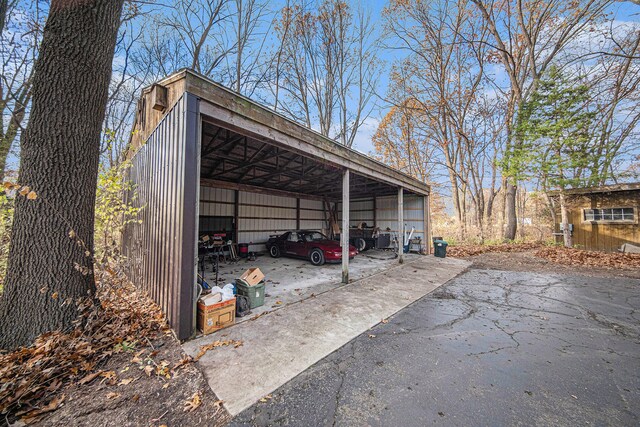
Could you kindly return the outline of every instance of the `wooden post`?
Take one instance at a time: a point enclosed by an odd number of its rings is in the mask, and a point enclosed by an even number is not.
[[[423,196],[424,206],[423,208],[424,212],[424,223],[423,225],[425,229],[424,231],[426,250],[426,254],[431,254],[432,242],[432,238],[430,206],[430,195],[425,195],[427,196]]]
[[[234,193],[234,234],[233,239],[236,244],[241,243],[238,241],[239,237],[239,190],[235,190]]]
[[[399,263],[402,264],[404,263],[404,227],[403,208],[404,210],[403,203],[403,187],[399,187],[398,192],[398,238],[399,248],[398,255]]]
[[[376,226],[377,228],[377,199],[375,195],[373,198],[373,222],[374,230]]]
[[[342,226],[341,235],[342,257],[342,283],[348,284],[349,280],[349,215],[350,193],[349,194],[350,186],[350,173],[348,169],[343,174],[342,205]]]
[[[296,229],[300,231],[301,225],[300,205],[300,198],[297,198],[296,201]]]

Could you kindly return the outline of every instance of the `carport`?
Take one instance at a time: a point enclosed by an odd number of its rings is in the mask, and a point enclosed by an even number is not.
[[[182,70],[145,89],[140,100],[127,158],[131,160],[130,180],[134,187],[129,200],[142,207],[141,222],[128,224],[123,237],[123,251],[130,261],[129,276],[135,284],[148,291],[164,310],[179,339],[188,339],[194,335],[198,236],[203,227],[225,228],[236,242],[250,244],[250,250],[260,252],[269,236],[293,229],[323,230],[327,228],[326,206],[338,205],[343,255],[348,250],[349,228],[365,222],[402,236],[403,227],[416,229],[414,236],[422,238],[423,243],[430,242],[429,205],[429,186],[351,149],[343,146],[189,70]],[[350,273],[348,256],[342,256],[341,282],[348,283]],[[403,253],[399,251],[398,262],[403,263]]]

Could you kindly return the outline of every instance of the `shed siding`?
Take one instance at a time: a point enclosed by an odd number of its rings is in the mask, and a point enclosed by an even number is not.
[[[250,243],[250,251],[266,251],[265,244],[270,235],[283,233],[288,230],[297,229],[297,202],[295,197],[287,197],[239,191],[238,222],[238,243]],[[234,212],[234,191],[211,187],[201,186],[200,194],[202,199],[200,203],[201,214],[206,215],[232,216]],[[300,199],[300,229],[322,230],[326,228],[324,219],[323,202],[316,200]]]
[[[574,247],[591,250],[610,252],[615,252],[625,243],[640,245],[640,227],[638,219],[640,212],[640,191],[633,190],[607,193],[597,193],[569,196],[570,223],[574,224],[573,239]],[[583,209],[602,208],[615,208],[618,207],[636,207],[636,215],[635,224],[609,223],[600,223],[583,220]],[[556,233],[560,233],[560,226],[558,222],[555,227]],[[562,242],[562,236],[556,235],[557,242]],[[557,214],[558,221],[560,217],[558,209]]]
[[[196,252],[196,221],[198,205],[197,185],[198,181],[199,125],[198,100],[186,93],[172,108],[133,157],[129,177],[137,196],[128,195],[135,205],[143,208],[140,215],[141,223],[128,225],[123,236],[123,253],[130,259],[129,277],[136,286],[149,292],[150,296],[159,304],[179,339],[188,339],[194,333],[194,296]]]
[[[391,232],[397,232],[398,225],[397,222],[397,196],[385,196],[376,198],[375,205],[372,198],[366,199],[352,200],[350,203],[350,227],[358,226],[362,221],[366,222],[368,226],[374,225],[374,215],[375,217],[375,225],[383,231],[389,228]],[[403,202],[404,207],[403,212],[404,223],[408,231],[415,226],[414,237],[421,237],[423,240],[423,244],[426,244],[424,204],[424,200],[422,196],[410,195],[405,195]],[[338,204],[339,214],[339,220],[341,220],[341,203]]]
[[[424,201],[422,196],[408,195],[405,194],[403,198],[404,205],[403,214],[404,222],[408,230],[415,226],[414,237],[420,237],[425,241],[424,208]],[[380,197],[376,199],[376,213],[377,225],[383,231],[388,228],[393,232],[397,232],[397,196],[388,196],[384,197]]]

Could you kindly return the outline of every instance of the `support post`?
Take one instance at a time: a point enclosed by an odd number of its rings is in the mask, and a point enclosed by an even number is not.
[[[423,211],[424,209],[424,228],[425,244],[426,254],[431,254],[433,245],[432,238],[432,232],[430,206],[430,195],[425,195],[427,196],[423,196],[424,204]]]
[[[398,215],[398,240],[399,246],[398,255],[399,263],[402,264],[404,263],[404,220],[403,215],[404,211],[403,200],[403,187],[399,187],[398,192]]]
[[[342,226],[341,235],[342,257],[342,283],[348,284],[349,280],[349,221],[350,187],[350,173],[348,169],[343,174],[342,205]]]
[[[296,229],[299,230],[300,230],[301,226],[301,220],[300,207],[301,203],[300,202],[300,198],[297,198],[296,201]]]
[[[238,244],[239,242],[239,190],[235,190],[234,193],[234,233],[233,240],[234,238],[234,243]]]
[[[374,230],[377,226],[377,199],[375,195],[373,198],[373,222]]]

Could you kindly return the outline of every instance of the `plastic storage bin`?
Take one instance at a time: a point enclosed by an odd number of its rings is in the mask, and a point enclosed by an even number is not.
[[[250,308],[253,309],[264,305],[265,293],[265,285],[264,281],[250,287],[245,281],[241,279],[237,279],[236,284],[237,290],[237,294],[245,296],[249,299],[250,304]]]

